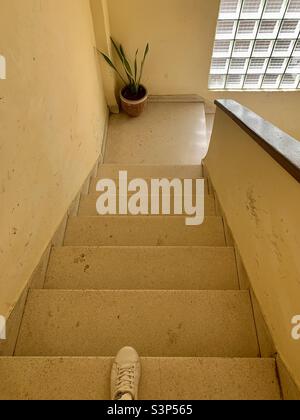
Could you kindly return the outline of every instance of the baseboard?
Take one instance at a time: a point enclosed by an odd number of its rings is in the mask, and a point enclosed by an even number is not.
[[[95,177],[98,171],[99,164],[103,164],[107,142],[108,129],[109,111],[106,118],[101,152],[93,166],[87,178],[71,202],[67,211],[64,215],[58,227],[46,248],[38,264],[34,270],[25,287],[14,307],[7,321],[6,330],[8,340],[0,341],[0,357],[7,356],[13,356],[24,311],[27,299],[28,291],[31,289],[43,289],[44,287],[45,276],[48,267],[49,259],[52,247],[62,246],[63,244],[68,217],[77,215],[81,196],[88,194],[91,179]]]
[[[203,161],[203,169],[204,177],[208,180],[209,193],[214,195],[216,203],[216,207],[217,215],[223,217],[225,232],[227,246],[232,246],[235,250],[240,286],[241,289],[250,291],[252,306],[257,333],[257,337],[262,358],[273,358],[276,360],[278,376],[279,381],[281,386],[282,394],[284,400],[300,400],[300,389],[296,384],[291,373],[290,373],[277,350],[270,330],[265,320],[261,306],[255,294],[251,284],[251,280],[246,270],[236,242],[233,235],[219,200],[218,195],[214,187],[207,169]]]
[[[205,100],[202,96],[195,94],[189,94],[185,95],[183,94],[181,95],[150,95],[149,98],[149,102],[152,103],[203,103],[205,107],[205,114],[215,114],[216,112],[216,106],[211,102]]]
[[[196,94],[191,94],[185,95],[181,94],[183,95],[150,95],[149,98],[149,102],[154,103],[204,103],[204,99],[200,96]]]
[[[99,164],[103,164],[105,162],[105,158],[107,146],[108,138],[108,133],[109,121],[110,113],[108,109],[104,130],[103,141],[102,145],[101,154],[99,160]]]

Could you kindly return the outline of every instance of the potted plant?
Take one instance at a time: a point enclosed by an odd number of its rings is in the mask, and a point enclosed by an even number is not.
[[[141,83],[145,62],[150,49],[148,43],[145,49],[142,61],[139,66],[138,59],[139,50],[136,51],[135,57],[133,65],[130,64],[125,53],[124,49],[121,44],[118,46],[116,42],[111,38],[112,43],[121,62],[126,79],[120,72],[117,67],[107,55],[98,50],[98,51],[110,66],[117,74],[125,85],[121,90],[120,95],[122,109],[131,117],[138,117],[143,111],[148,99],[148,91]]]

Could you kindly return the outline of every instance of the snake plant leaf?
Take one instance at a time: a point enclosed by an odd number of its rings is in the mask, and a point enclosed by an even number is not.
[[[133,73],[130,65],[125,53],[124,49],[121,44],[120,47],[120,51],[123,58],[123,62],[125,67],[125,69],[132,78],[133,78]]]
[[[105,60],[110,66],[112,68],[116,71],[118,71],[116,67],[111,60],[107,55],[101,52],[100,53]]]
[[[134,67],[135,75],[134,73],[135,82],[137,82],[137,78],[138,66],[137,59],[139,51],[139,49],[137,49],[135,56],[135,60]]]
[[[130,83],[131,85],[133,76],[132,76],[131,72],[128,71],[128,67],[125,62],[124,59],[122,52],[122,49],[121,44],[119,48],[117,44],[118,43],[116,43],[112,37],[111,36],[111,41],[114,47],[121,62],[123,66],[125,72],[128,79],[129,85]]]
[[[131,84],[134,82],[133,77],[132,71],[129,63],[127,59],[123,48],[121,44],[118,48],[118,46],[117,44],[111,36],[111,40],[114,47],[123,66],[123,68],[125,72],[128,79],[129,84]]]
[[[147,45],[145,49],[144,55],[141,66],[141,70],[139,79],[138,84],[139,85],[140,85],[143,74],[144,66],[146,58],[150,50],[150,47],[148,42]]]
[[[114,48],[115,49],[120,60],[124,71],[129,82],[127,82],[115,65],[111,59],[105,54],[98,50],[97,50],[114,71],[116,72],[121,79],[125,85],[128,85],[131,91],[136,94],[138,93],[143,72],[146,58],[150,50],[149,43],[147,43],[144,53],[143,58],[140,65],[140,70],[138,59],[139,49],[136,50],[133,66],[132,68],[128,59],[124,49],[122,45],[117,44],[111,36],[111,40]]]
[[[134,85],[135,83],[135,78],[128,60],[127,59],[124,49],[121,44],[120,47],[120,51],[122,55],[123,59],[123,66],[129,80],[130,84]]]
[[[150,47],[148,42],[147,45],[145,49],[144,58],[144,62],[150,50]]]
[[[123,64],[123,58],[120,50],[118,46],[112,37],[111,36],[111,41],[117,53],[119,58],[120,58],[120,59]]]
[[[122,81],[126,84],[126,82],[125,80],[116,67],[110,58],[105,54],[98,50],[96,51],[101,55],[114,71],[118,74]]]

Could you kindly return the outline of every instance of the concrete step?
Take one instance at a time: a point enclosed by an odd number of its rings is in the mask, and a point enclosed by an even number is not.
[[[102,177],[96,176],[98,177],[92,179],[90,184],[89,191],[92,194],[96,192],[97,190],[97,185],[99,180],[103,179]],[[116,191],[119,192],[120,191],[119,184],[119,179],[117,178],[109,178],[112,179],[115,183],[116,187]],[[151,189],[151,178],[149,178],[143,177],[145,178],[141,178],[146,181],[148,186],[148,190],[150,193]],[[194,195],[197,192],[196,187],[196,183],[194,180],[192,186],[193,186],[192,191]],[[207,195],[209,191],[208,184],[207,180],[205,179],[205,192]],[[180,178],[183,186],[184,184],[184,179]],[[133,178],[128,178],[128,184],[132,179]],[[168,178],[168,181],[172,181],[172,178]],[[204,178],[200,178],[198,179],[202,179]]]
[[[48,289],[99,290],[132,290],[136,289],[157,290],[234,290],[239,288],[234,249],[224,247],[60,247],[52,250],[44,287]]]
[[[96,206],[97,200],[100,196],[100,193],[91,193],[86,196],[82,196],[81,199],[79,209],[79,216],[98,216]],[[205,216],[212,216],[216,215],[216,210],[214,196],[206,194],[205,197]],[[174,196],[172,196],[170,201],[171,205],[171,215],[174,216]],[[148,200],[149,204],[149,216],[151,212],[151,199],[149,196]],[[118,203],[119,201],[119,197],[114,195],[114,199]],[[193,203],[195,203],[195,196],[193,196]],[[128,196],[129,198],[134,194],[129,194]],[[184,204],[183,207],[184,209]]]
[[[225,246],[226,244],[222,217],[206,217],[205,222],[199,226],[185,226],[185,217],[166,217],[154,216],[136,217],[116,216],[114,217],[72,217],[69,219],[66,231],[64,244],[67,246],[128,246],[132,245],[139,246],[177,246],[181,245],[188,246]]]
[[[139,396],[140,400],[280,400],[280,389],[277,379],[275,362],[271,359],[233,359],[193,358],[147,358],[141,360],[142,366],[142,373]],[[110,400],[110,375],[113,359],[109,358],[5,358],[0,360],[0,400]]]
[[[141,356],[154,357],[260,357],[249,292],[245,291],[78,291],[33,290],[29,293],[15,353],[16,356],[115,356],[122,346],[130,345],[137,349]]]
[[[130,178],[167,178],[171,179],[175,178],[192,179],[202,178],[203,174],[202,165],[127,165],[123,164],[119,165],[111,164],[105,164],[99,166],[97,177],[102,178],[118,178],[120,171],[127,171]]]

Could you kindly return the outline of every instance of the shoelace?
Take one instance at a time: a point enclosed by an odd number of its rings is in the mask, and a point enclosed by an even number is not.
[[[118,399],[122,397],[123,395],[127,393],[131,393],[134,389],[135,367],[134,365],[125,365],[127,366],[122,366],[122,368],[118,368],[117,385],[116,389],[117,393]]]

